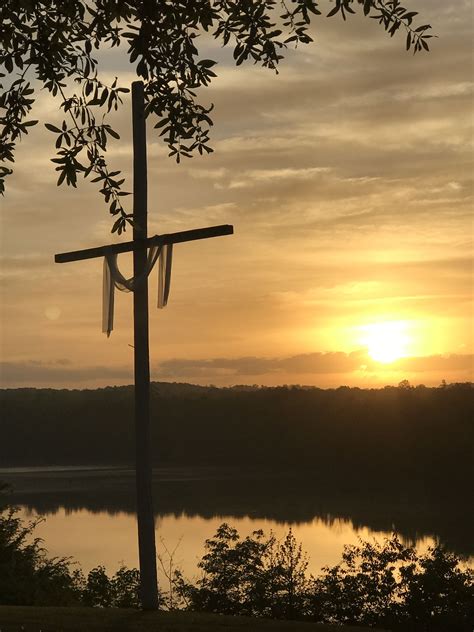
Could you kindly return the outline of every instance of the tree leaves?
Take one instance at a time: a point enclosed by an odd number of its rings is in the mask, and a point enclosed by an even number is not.
[[[61,130],[55,126],[51,124],[47,123],[46,122],[45,126],[47,129],[55,133],[61,133]]]
[[[369,16],[376,20],[380,23],[392,38],[402,26],[407,33],[406,40],[406,50],[413,48],[414,54],[423,50],[429,51],[429,47],[426,40],[434,36],[426,33],[431,29],[431,25],[423,25],[417,28],[412,28],[413,18],[417,16],[418,12],[408,10],[400,4],[400,0],[358,0],[359,3],[364,2],[364,12],[367,16],[374,10],[374,15]]]
[[[103,46],[114,47],[126,42],[130,61],[135,65],[137,76],[145,81],[146,114],[158,118],[156,128],[169,148],[169,155],[178,162],[195,154],[212,153],[209,141],[212,105],[203,105],[196,100],[199,88],[208,86],[215,76],[215,60],[199,59],[198,36],[203,32],[210,32],[215,39],[232,46],[236,66],[251,60],[275,71],[283,58],[282,51],[290,44],[296,46],[312,42],[308,29],[314,16],[322,15],[317,0],[295,0],[278,3],[274,0],[185,0],[145,2],[137,0],[122,2],[104,0],[46,3],[25,1],[3,0],[0,36],[0,62],[15,79],[0,95],[0,106],[5,112],[0,118],[0,160],[13,162],[15,144],[38,121],[26,119],[34,101],[34,91],[25,76],[33,73],[40,85],[60,100],[60,106],[67,118],[60,129],[50,123],[45,123],[46,128],[56,135],[58,182],[76,187],[78,174],[99,178],[103,185],[101,191],[107,203],[115,202],[112,214],[119,214],[123,222],[113,224],[119,233],[130,221],[130,216],[120,204],[121,181],[110,178],[104,156],[108,137],[119,139],[118,133],[102,120],[97,123],[96,110],[104,115],[117,110],[127,89],[117,85],[117,78],[110,86],[103,83],[97,75],[98,62],[91,54]],[[341,15],[344,20],[361,4],[364,15],[377,20],[392,37],[401,27],[407,31],[406,48],[415,52],[428,49],[429,25],[412,28],[412,22],[417,13],[400,6],[400,0],[333,0],[334,5],[327,16]],[[4,192],[4,178],[12,172],[3,166],[0,170],[0,193]]]
[[[346,545],[340,563],[332,567],[324,567],[318,576],[307,576],[308,559],[290,529],[284,540],[278,542],[273,534],[267,535],[260,529],[242,539],[235,528],[223,522],[212,539],[205,540],[205,553],[198,565],[202,573],[194,584],[184,580],[182,573],[177,570],[171,577],[176,592],[189,609],[202,612],[311,621],[329,624],[360,625],[381,628],[423,630],[468,630],[472,614],[473,571],[461,567],[461,560],[439,545],[429,548],[427,553],[419,555],[413,547],[404,545],[395,534],[381,542],[360,540],[359,545]]]

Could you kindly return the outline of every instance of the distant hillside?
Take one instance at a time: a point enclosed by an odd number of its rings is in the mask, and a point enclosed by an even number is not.
[[[152,449],[155,462],[161,465],[235,465],[241,467],[269,467],[277,470],[310,471],[328,484],[373,485],[383,488],[388,485],[421,486],[433,489],[468,490],[472,472],[472,450],[474,430],[473,390],[470,384],[458,384],[435,388],[402,386],[368,390],[344,387],[326,390],[297,387],[258,388],[252,387],[214,388],[186,384],[154,383],[152,387]],[[94,390],[10,389],[0,391],[0,467],[24,465],[127,464],[133,463],[133,388],[128,386]]]

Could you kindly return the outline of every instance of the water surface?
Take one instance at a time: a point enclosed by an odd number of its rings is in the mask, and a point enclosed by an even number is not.
[[[309,571],[316,575],[323,566],[339,563],[344,544],[357,544],[360,538],[381,540],[396,531],[406,543],[414,543],[420,551],[440,541],[458,554],[469,556],[473,553],[469,520],[459,503],[445,498],[443,506],[420,493],[396,496],[383,490],[332,489],[323,481],[305,477],[259,470],[241,472],[235,469],[189,468],[165,468],[155,470],[153,479],[158,553],[166,564],[170,558],[167,552],[174,552],[174,565],[181,568],[190,580],[198,572],[197,563],[204,551],[204,541],[214,534],[220,523],[226,522],[237,528],[243,537],[260,528],[283,539],[290,528],[309,556]],[[21,507],[21,515],[29,519],[42,514],[45,518],[35,529],[51,556],[72,556],[85,571],[100,564],[113,573],[122,562],[129,567],[138,566],[135,513],[134,472],[129,468],[50,467],[0,469],[0,480],[5,480],[13,486],[13,501]]]

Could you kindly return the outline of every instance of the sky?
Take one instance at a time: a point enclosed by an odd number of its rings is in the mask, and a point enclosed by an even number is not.
[[[421,23],[431,23],[438,38],[431,40],[432,52],[413,55],[405,51],[403,34],[390,39],[376,22],[357,15],[345,22],[320,16],[313,25],[315,43],[288,53],[277,74],[249,64],[235,69],[230,54],[208,40],[202,42],[204,56],[219,60],[216,78],[201,100],[214,103],[213,154],[175,164],[152,125],[148,124],[149,234],[233,223],[235,235],[175,246],[170,300],[165,310],[156,310],[157,271],[150,274],[150,379],[227,386],[238,384],[380,387],[407,379],[414,385],[473,380],[472,161],[473,157],[472,6],[468,0],[406,0],[406,5],[420,12]],[[55,264],[53,254],[131,239],[131,230],[120,238],[110,234],[112,220],[95,185],[83,180],[76,189],[56,186],[54,136],[39,124],[24,138],[17,152],[14,175],[7,179],[6,195],[1,201],[1,387],[91,388],[133,383],[132,297],[116,293],[115,328],[109,339],[101,332],[102,260]],[[109,166],[123,170],[131,190],[130,103],[128,97],[112,122],[122,137],[109,145]],[[135,77],[123,54],[107,51],[101,55],[105,79],[118,75],[121,86],[129,87]],[[56,124],[62,121],[56,101],[41,92],[31,117]],[[130,255],[120,255],[119,263],[124,272],[131,271]]]

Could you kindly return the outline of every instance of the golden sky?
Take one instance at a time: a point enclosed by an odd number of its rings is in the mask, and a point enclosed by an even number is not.
[[[403,35],[390,39],[374,21],[357,16],[344,24],[338,19],[318,18],[314,27],[316,43],[289,53],[278,74],[251,65],[234,69],[230,54],[203,41],[204,56],[218,59],[217,77],[205,97],[214,103],[213,154],[175,165],[150,124],[148,130],[150,234],[228,223],[235,226],[235,236],[175,246],[170,302],[165,310],[155,310],[156,272],[150,276],[150,331],[152,379],[210,384],[283,384],[380,386],[408,379],[416,385],[471,380],[473,368],[472,291],[472,140],[472,6],[468,0],[406,0],[438,34],[429,54],[406,54]],[[131,383],[133,362],[132,296],[117,292],[115,328],[109,340],[101,331],[102,261],[96,260],[59,265],[52,260],[55,253],[109,243],[120,238],[110,235],[112,222],[95,184],[80,182],[78,189],[55,186],[53,135],[38,125],[18,148],[15,174],[7,180],[7,194],[0,202],[2,240],[1,385],[80,388]],[[114,122],[122,137],[110,145],[109,164],[131,177],[130,103],[127,99]],[[102,54],[106,77],[119,76],[119,84],[129,86],[134,77],[117,52]],[[31,116],[55,123],[62,121],[56,104],[42,93]],[[130,270],[129,255],[120,256],[121,267]]]

